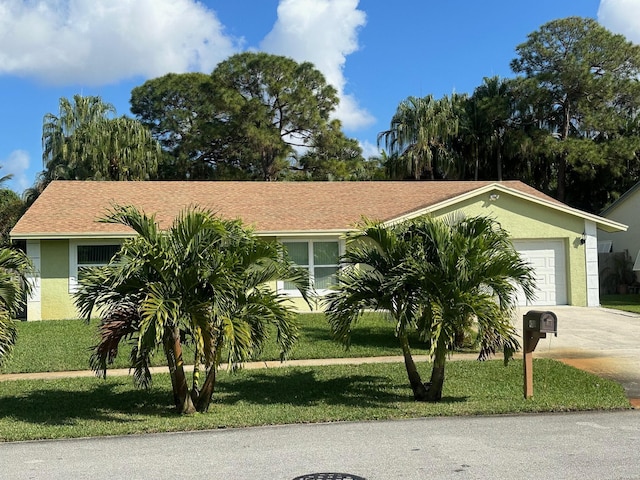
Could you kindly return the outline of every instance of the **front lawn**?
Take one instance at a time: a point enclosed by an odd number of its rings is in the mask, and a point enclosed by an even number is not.
[[[129,377],[83,378],[31,381],[7,381],[0,384],[0,441],[8,441],[163,432],[308,422],[353,421],[451,415],[473,415],[630,408],[620,385],[548,359],[534,359],[534,398],[523,400],[522,361],[514,361],[505,367],[501,361],[453,361],[448,363],[443,402],[435,404],[413,402],[403,363],[315,367],[294,367],[243,371],[233,374],[221,371],[210,413],[181,416],[174,413],[171,406],[171,388],[168,375],[155,375],[152,390],[135,390]],[[428,363],[419,363],[424,378],[428,378]]]
[[[18,322],[18,339],[13,354],[0,369],[0,373],[13,373],[82,370],[89,369],[90,346],[97,344],[97,320],[88,325],[83,320],[58,320],[60,321]],[[324,313],[302,314],[298,316],[301,329],[300,339],[288,358],[292,359],[335,358],[363,357],[397,355],[401,355],[400,348],[394,334],[394,326],[381,314],[366,314],[353,330],[351,348],[346,351],[342,345],[332,340]],[[272,340],[255,360],[279,360],[279,351]],[[127,368],[130,349],[125,346],[120,352],[113,368]],[[415,355],[427,354],[424,344],[414,336],[411,341]],[[153,365],[166,365],[165,358],[161,351],[153,359]],[[185,356],[186,361],[193,357],[188,351]]]
[[[619,294],[615,295],[603,295],[599,298],[603,307],[638,313],[640,313],[640,294]]]

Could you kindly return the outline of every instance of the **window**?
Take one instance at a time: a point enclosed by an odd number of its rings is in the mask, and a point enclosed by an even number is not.
[[[118,251],[120,249],[120,245],[77,245],[77,259],[78,277],[81,278],[83,269],[108,264],[111,259]]]
[[[104,240],[92,242],[88,241],[81,243],[70,241],[70,247],[69,258],[70,262],[69,291],[72,293],[76,291],[79,279],[81,278],[83,269],[108,264],[112,257],[117,253],[121,246],[121,243],[107,243]]]
[[[283,241],[282,243],[286,250],[291,260],[299,266],[308,270],[310,279],[310,283],[318,293],[325,293],[330,287],[336,283],[336,275],[339,268],[340,246],[338,241],[333,240],[301,241]],[[296,287],[290,282],[284,281],[278,283],[278,289],[294,295],[297,291]]]

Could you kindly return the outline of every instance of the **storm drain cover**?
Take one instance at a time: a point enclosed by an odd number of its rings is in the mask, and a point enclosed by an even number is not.
[[[312,473],[296,477],[292,480],[367,480],[363,477],[351,474],[343,473]]]

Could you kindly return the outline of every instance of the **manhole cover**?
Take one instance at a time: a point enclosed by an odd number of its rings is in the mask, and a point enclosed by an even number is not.
[[[314,473],[312,474],[308,474],[296,477],[292,480],[367,480],[363,477],[351,474],[341,473]]]

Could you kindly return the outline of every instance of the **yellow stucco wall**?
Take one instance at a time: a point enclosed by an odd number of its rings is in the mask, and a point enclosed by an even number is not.
[[[69,240],[42,240],[41,245],[41,315],[43,320],[77,318],[78,316],[69,293]]]
[[[488,195],[477,197],[458,203],[453,207],[444,208],[433,213],[434,216],[447,215],[458,209],[468,216],[484,215],[496,219],[510,234],[513,240],[555,239],[562,240],[565,248],[565,255],[567,278],[567,300],[569,304],[579,306],[587,306],[585,247],[579,242],[585,227],[584,220],[578,217],[503,193],[497,199],[491,202]]]

